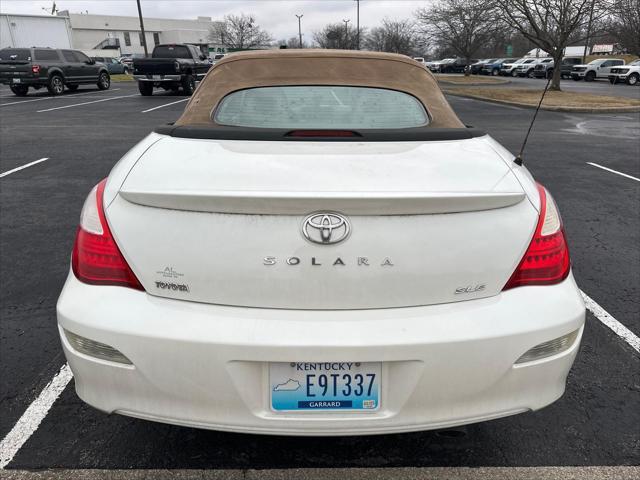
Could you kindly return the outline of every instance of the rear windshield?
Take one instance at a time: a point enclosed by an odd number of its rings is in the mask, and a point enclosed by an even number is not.
[[[30,54],[30,49],[17,49],[9,48],[7,49],[0,49],[0,61],[31,61]]]
[[[188,48],[184,46],[159,46],[154,49],[152,56],[154,58],[191,58]]]
[[[415,97],[402,92],[378,88],[339,86],[284,86],[253,88],[234,92],[226,96],[219,105],[214,114],[214,122],[223,125],[263,128],[342,129],[397,129],[424,126],[429,123],[429,118],[423,106]]]

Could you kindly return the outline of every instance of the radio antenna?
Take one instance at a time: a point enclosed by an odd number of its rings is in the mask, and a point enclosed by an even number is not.
[[[527,132],[520,150],[514,161],[517,165],[522,166],[524,162],[523,157],[524,152],[529,136],[531,132],[540,108],[552,79],[550,76],[543,91],[538,104],[536,108],[532,119]]]

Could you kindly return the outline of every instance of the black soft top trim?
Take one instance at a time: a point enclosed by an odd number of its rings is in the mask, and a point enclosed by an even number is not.
[[[470,139],[486,135],[485,131],[473,127],[461,128],[442,128],[420,127],[401,129],[367,129],[351,130],[355,136],[345,137],[319,136],[307,137],[289,136],[290,132],[302,130],[300,129],[276,129],[241,127],[220,126],[216,125],[206,126],[175,126],[170,124],[157,127],[154,131],[161,134],[179,138],[200,139],[231,140],[276,141],[313,141],[350,142],[389,142],[412,141],[441,141]]]

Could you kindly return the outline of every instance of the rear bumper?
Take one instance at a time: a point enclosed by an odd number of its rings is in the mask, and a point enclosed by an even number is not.
[[[0,84],[5,85],[13,85],[17,86],[21,85],[26,86],[46,86],[47,82],[46,79],[37,78],[31,77],[19,77],[19,82],[15,82],[14,78],[4,77],[0,77]]]
[[[160,75],[160,78],[153,78],[153,76],[141,75],[134,75],[134,79],[138,81],[145,82],[150,82],[155,84],[159,84],[165,82],[180,82],[183,76],[179,75]]]
[[[490,298],[450,304],[394,309],[338,311],[281,310],[216,306],[160,298],[126,288],[83,285],[70,274],[57,305],[58,323],[63,329],[116,348],[132,361],[133,366],[124,366],[90,357],[74,350],[60,329],[64,350],[75,377],[77,394],[86,402],[101,410],[168,423],[230,431],[276,434],[323,435],[376,434],[432,429],[476,422],[542,408],[562,396],[567,375],[578,350],[584,322],[585,308],[572,276],[559,285],[544,287],[520,287]],[[383,362],[380,410],[373,412],[329,412],[277,413],[269,408],[268,363],[293,361],[328,361]],[[514,366],[514,362],[531,347],[577,330],[579,336],[567,351],[539,360]]]

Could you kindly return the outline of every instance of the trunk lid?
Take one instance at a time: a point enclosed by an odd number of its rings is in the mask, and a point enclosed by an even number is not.
[[[456,141],[383,143],[277,142],[209,140],[163,137],[145,152],[124,180],[115,199],[107,207],[107,217],[122,252],[149,294],[216,304],[274,308],[335,309],[380,308],[436,304],[490,296],[499,293],[526,249],[538,216],[508,165],[493,148],[488,137]],[[349,222],[348,232],[336,227],[336,235],[346,239],[336,244],[314,244],[322,235],[322,221],[337,224],[341,218]],[[321,214],[308,222],[310,214]]]

